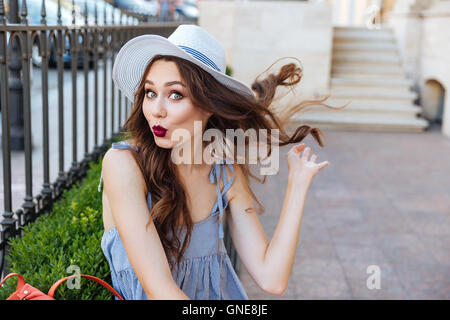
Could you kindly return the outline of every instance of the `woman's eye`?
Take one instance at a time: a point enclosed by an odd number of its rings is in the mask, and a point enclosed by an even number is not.
[[[183,98],[183,95],[180,93],[175,91],[170,94],[170,97],[175,100],[179,100]],[[145,93],[146,97],[151,99],[152,98],[156,97],[156,93],[151,90],[146,90]]]
[[[176,98],[174,99],[176,100],[180,100],[183,96],[178,92],[173,92],[171,95],[171,96],[175,94],[175,95],[180,97]]]
[[[145,93],[148,98],[152,98],[151,93],[155,94],[154,93],[154,92],[150,90],[146,90]]]

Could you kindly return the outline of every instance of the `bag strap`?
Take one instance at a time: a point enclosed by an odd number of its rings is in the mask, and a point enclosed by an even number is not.
[[[19,290],[26,284],[24,278],[20,274],[16,273],[10,273],[1,281],[0,286],[1,287],[7,279],[13,277],[13,276],[17,276],[18,278],[18,283],[16,289],[17,292]]]
[[[58,286],[65,281],[72,278],[80,276],[96,282],[98,283],[107,289],[117,297],[121,300],[125,300],[117,293],[117,291],[107,283],[101,279],[97,278],[98,277],[87,275],[82,274],[78,275],[73,275],[63,278],[54,283],[47,294],[53,298],[53,297]]]

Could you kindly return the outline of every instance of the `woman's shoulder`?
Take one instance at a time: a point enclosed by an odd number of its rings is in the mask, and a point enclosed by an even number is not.
[[[134,159],[133,155],[130,152],[133,146],[128,140],[125,140],[117,142],[113,142],[111,148],[109,148],[103,157],[102,164],[108,163],[121,164],[128,165],[132,163],[131,159]]]
[[[105,154],[102,161],[102,172],[104,181],[119,185],[128,186],[135,185],[137,181],[139,186],[143,186],[145,189],[145,182],[139,166],[136,162],[136,160],[131,151],[127,148],[110,148]]]

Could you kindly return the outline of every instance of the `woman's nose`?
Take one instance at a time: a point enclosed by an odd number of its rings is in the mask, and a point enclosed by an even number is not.
[[[157,99],[156,98],[155,103],[152,109],[152,113],[154,117],[165,117],[167,113],[166,110],[165,103],[163,97],[161,97]]]

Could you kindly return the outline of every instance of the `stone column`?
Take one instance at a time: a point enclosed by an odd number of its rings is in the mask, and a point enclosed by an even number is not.
[[[416,90],[418,86],[420,63],[421,42],[422,36],[422,26],[421,9],[414,5],[416,1],[408,0],[404,0],[400,1],[396,1],[393,11],[388,16],[388,25],[393,28],[397,41],[404,69],[408,77],[414,81]]]

